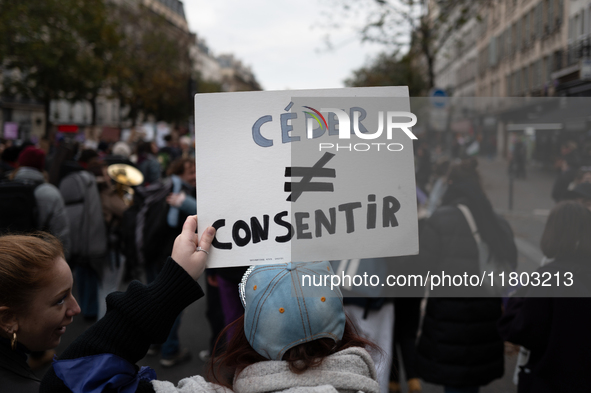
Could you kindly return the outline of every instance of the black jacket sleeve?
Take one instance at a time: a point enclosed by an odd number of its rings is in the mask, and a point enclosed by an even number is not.
[[[169,258],[156,280],[146,286],[137,281],[131,283],[126,292],[113,292],[107,298],[107,312],[105,316],[74,341],[58,359],[70,359],[104,353],[112,353],[134,364],[144,357],[151,344],[164,342],[178,314],[191,303],[204,295],[202,289],[182,267]],[[70,391],[56,375],[52,366],[42,380],[40,392],[66,392]],[[151,384],[141,381],[137,391],[153,391]]]

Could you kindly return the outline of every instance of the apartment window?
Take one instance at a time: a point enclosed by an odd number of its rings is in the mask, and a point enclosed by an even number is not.
[[[542,71],[542,78],[541,83],[543,83],[548,80],[547,75],[548,75],[547,68],[548,70],[547,58],[543,58],[542,61],[543,70]]]
[[[489,67],[493,67],[497,65],[497,38],[495,37],[491,37],[489,44],[489,52],[488,50],[489,56]]]
[[[554,53],[553,67],[554,71],[557,71],[561,69],[562,68],[562,64],[563,54],[562,50],[559,50]]]

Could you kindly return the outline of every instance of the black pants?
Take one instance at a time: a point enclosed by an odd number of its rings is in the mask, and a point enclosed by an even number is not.
[[[406,379],[418,378],[414,365],[416,357],[416,343],[420,317],[420,305],[422,298],[397,298],[394,300],[395,314],[393,348],[392,353],[393,355],[390,376],[390,381],[399,381],[400,375],[400,361],[398,358],[397,348],[399,348],[402,356]]]

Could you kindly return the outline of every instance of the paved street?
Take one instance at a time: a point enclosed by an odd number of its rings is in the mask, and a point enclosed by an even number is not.
[[[481,158],[479,166],[483,180],[483,185],[496,210],[508,219],[515,233],[519,252],[519,270],[530,271],[537,267],[542,256],[539,250],[539,242],[548,212],[554,204],[550,196],[551,189],[554,177],[553,173],[534,167],[528,168],[528,180],[515,180],[514,185],[514,204],[512,212],[508,210],[509,185],[505,162],[500,160],[491,161]],[[180,332],[181,344],[190,349],[193,356],[191,361],[171,369],[163,369],[158,362],[158,357],[145,357],[139,365],[148,365],[155,369],[159,378],[164,380],[177,381],[184,377],[205,373],[205,364],[198,357],[199,351],[206,348],[209,335],[209,328],[205,318],[205,301],[198,301],[185,310]],[[511,381],[515,364],[515,357],[506,358],[506,371],[504,377],[481,389],[482,393],[516,392],[516,388]],[[73,324],[69,326],[61,344],[57,349],[58,354],[77,336],[91,325],[80,318],[76,318]],[[440,386],[425,385],[423,392],[428,393],[436,393],[444,391]]]

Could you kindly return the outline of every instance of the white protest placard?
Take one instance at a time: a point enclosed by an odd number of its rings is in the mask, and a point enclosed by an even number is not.
[[[197,94],[195,100],[195,131],[197,183],[197,208],[200,232],[211,224],[218,230],[208,260],[208,267],[221,267],[304,261],[369,258],[416,254],[418,250],[418,230],[412,132],[416,119],[411,112],[407,87],[381,87],[313,90]]]

